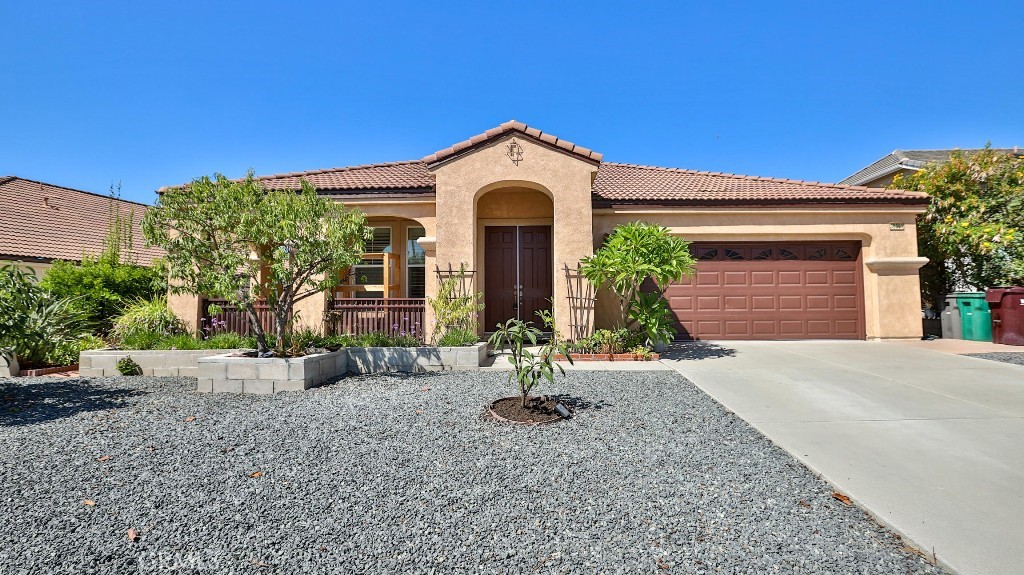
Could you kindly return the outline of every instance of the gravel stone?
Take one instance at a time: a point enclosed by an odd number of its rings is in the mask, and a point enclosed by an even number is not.
[[[486,403],[513,393],[502,372],[448,372],[439,374],[353,376],[314,390],[265,396],[195,393],[195,378],[0,379],[0,520],[0,573],[687,573],[814,573],[873,574],[942,573],[861,510],[832,499],[829,485],[674,372],[571,372],[546,391],[561,394],[577,408],[574,419],[545,426],[504,425],[481,417]]]
[[[1024,365],[1024,351],[1020,352],[994,352],[988,353],[966,354],[966,356],[1019,365]]]

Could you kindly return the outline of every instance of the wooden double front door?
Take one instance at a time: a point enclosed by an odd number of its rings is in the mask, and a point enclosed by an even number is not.
[[[485,331],[493,331],[495,325],[514,318],[540,325],[536,312],[542,310],[550,310],[553,285],[552,231],[550,226],[485,226],[484,299]]]

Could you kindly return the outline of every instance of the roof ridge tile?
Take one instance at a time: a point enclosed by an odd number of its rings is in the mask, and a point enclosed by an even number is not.
[[[602,154],[575,144],[516,120],[510,120],[495,127],[445,148],[423,157],[421,161],[427,164],[432,164],[447,159],[488,140],[499,137],[509,132],[514,131],[592,161],[601,162],[603,158]]]

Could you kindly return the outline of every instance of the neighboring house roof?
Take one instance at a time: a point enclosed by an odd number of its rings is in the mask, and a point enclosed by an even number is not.
[[[595,164],[599,169],[592,189],[595,205],[625,204],[648,205],[750,205],[871,203],[921,205],[927,204],[927,196],[919,193],[824,183],[614,163],[601,161],[602,155],[515,121],[511,121],[419,160],[366,165],[262,176],[257,176],[266,186],[275,189],[298,189],[302,178],[307,179],[320,193],[352,200],[386,197],[433,197],[435,184],[431,166],[472,150],[488,141],[513,131]]]
[[[928,196],[922,193],[773,178],[606,162],[602,164],[593,185],[595,203],[606,205],[623,204],[693,205],[768,205],[802,203],[899,203],[913,205],[927,203]]]
[[[102,252],[104,241],[107,235],[113,207],[125,217],[133,216],[133,248],[136,263],[149,266],[162,252],[155,248],[145,248],[141,232],[141,220],[148,206],[127,200],[113,199],[107,196],[13,176],[0,177],[0,253],[3,259],[43,260],[65,260],[80,261],[84,255],[96,256]]]
[[[508,132],[514,131],[587,160],[598,162],[602,161],[602,154],[572,143],[517,121],[511,120],[480,134],[424,157],[422,161],[429,165],[438,162],[451,158],[494,139],[502,136]]]
[[[860,185],[903,170],[920,170],[934,163],[943,163],[948,161],[953,149],[935,150],[902,150],[898,149],[838,182],[842,184],[853,185]],[[1004,153],[1023,154],[1016,148],[1011,149],[993,149],[994,151]],[[982,151],[982,149],[963,149],[962,151],[970,154]]]

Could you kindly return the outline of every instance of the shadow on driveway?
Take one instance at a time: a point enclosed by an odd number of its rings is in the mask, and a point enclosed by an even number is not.
[[[128,403],[128,399],[146,393],[136,389],[94,385],[83,379],[20,378],[0,380],[0,426],[20,426],[47,422],[73,416],[79,413],[111,409],[121,407]]]
[[[676,342],[670,345],[668,349],[660,353],[661,359],[678,360],[695,360],[716,359],[726,357],[732,357],[736,355],[736,350],[732,348],[723,346],[715,343],[698,341],[690,342]]]

